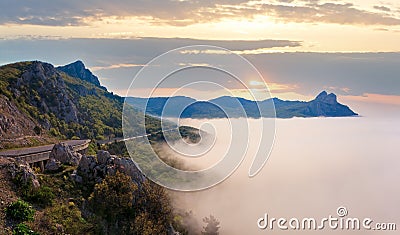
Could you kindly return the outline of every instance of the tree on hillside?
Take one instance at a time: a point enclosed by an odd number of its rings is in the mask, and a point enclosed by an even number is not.
[[[220,227],[220,222],[212,215],[209,216],[211,217],[205,217],[203,220],[204,223],[206,223],[206,226],[204,227],[203,228],[202,234],[207,235],[218,235],[219,233],[218,231]]]
[[[167,193],[164,188],[149,181],[145,181],[141,186],[139,192],[136,196],[136,202],[135,200],[134,210],[136,214],[136,222],[147,220],[147,225],[145,226],[137,222],[135,226],[143,227],[142,231],[135,230],[140,233],[138,234],[143,234],[151,228],[154,231],[164,231],[164,233],[155,233],[158,234],[162,234],[166,233],[169,229],[173,219],[173,213],[170,199]]]
[[[161,235],[165,234],[166,235],[168,234],[168,232],[163,225],[161,221],[156,221],[152,220],[150,215],[146,212],[143,212],[135,217],[135,219],[131,222],[130,226],[130,230],[129,232],[133,234],[150,235],[156,234]]]
[[[132,211],[134,195],[138,188],[136,184],[134,184],[131,178],[123,173],[118,172],[112,176],[108,176],[100,183],[95,185],[94,190],[89,199],[89,202],[93,211],[108,222],[108,225],[117,226],[122,223],[128,218]],[[118,229],[107,226],[109,230]]]

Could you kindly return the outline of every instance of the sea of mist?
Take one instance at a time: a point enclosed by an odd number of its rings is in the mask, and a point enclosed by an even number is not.
[[[375,107],[359,105],[361,117],[333,118],[305,118],[277,119],[275,144],[268,161],[260,173],[254,178],[248,178],[248,171],[257,146],[251,144],[241,166],[226,180],[212,188],[196,192],[170,192],[177,207],[187,211],[192,211],[199,222],[206,216],[213,215],[221,222],[220,234],[393,234],[397,232],[324,230],[320,231],[300,231],[260,230],[257,226],[257,220],[266,213],[271,217],[288,219],[310,217],[318,219],[336,215],[336,209],[341,206],[346,206],[350,217],[363,218],[370,218],[377,222],[396,222],[399,231],[400,221],[400,115],[399,109],[389,107],[390,113]],[[206,122],[214,126],[216,131],[216,139],[214,147],[205,156],[195,159],[185,159],[181,156],[177,157],[193,168],[200,169],[211,166],[223,156],[229,143],[231,133],[225,129],[229,126],[226,119],[205,120],[183,119],[179,123],[199,127]],[[250,142],[255,141],[259,138],[259,121],[249,118],[250,130]]]

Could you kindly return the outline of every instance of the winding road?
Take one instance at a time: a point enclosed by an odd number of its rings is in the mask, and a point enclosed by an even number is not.
[[[0,157],[9,157],[25,161],[29,163],[39,163],[43,164],[43,162],[48,160],[51,152],[55,144],[50,144],[46,145],[34,147],[30,147],[10,150],[0,151]],[[71,146],[76,151],[81,151],[87,149],[91,140],[67,140],[60,143],[65,143]],[[110,140],[100,141],[96,143],[103,144],[108,143],[116,141],[117,142],[127,141],[140,138],[146,137],[152,134],[143,135],[126,138],[115,138]],[[170,129],[165,131],[171,131],[175,129]]]
[[[18,157],[28,155],[36,154],[51,151],[54,146],[54,144],[49,144],[51,145],[47,145],[35,147],[31,147],[16,149],[10,150],[0,151],[0,156],[3,157]],[[65,143],[72,146],[73,147],[83,145],[91,141],[89,140],[66,140],[68,141],[63,141],[60,143]]]

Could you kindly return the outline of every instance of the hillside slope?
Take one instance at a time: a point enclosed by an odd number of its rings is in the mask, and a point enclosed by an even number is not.
[[[32,118],[28,115],[20,111],[14,103],[10,101],[10,99],[3,95],[0,95],[0,150],[10,148],[22,146],[26,147],[36,145],[43,145],[48,143],[53,142],[52,137],[44,135],[40,135],[41,130],[37,121]]]
[[[77,78],[71,77],[55,69],[53,65],[37,61],[31,62],[24,62],[6,65],[0,67],[0,91],[4,96],[8,98],[10,103],[16,106],[20,112],[27,116],[26,120],[30,119],[35,121],[40,129],[54,136],[69,139],[74,137],[83,138],[101,138],[107,135],[112,135],[121,136],[121,114],[123,99],[104,90],[95,85]],[[28,134],[32,126],[29,126],[25,133],[20,134]]]
[[[38,61],[30,61],[5,65],[0,67],[0,138],[15,140],[32,136],[38,139],[44,138],[49,139],[53,138],[70,139],[78,138],[83,139],[100,139],[118,137],[122,137],[122,113],[124,98],[117,96],[96,84],[86,81],[84,77],[72,77],[57,69],[53,65]],[[159,120],[148,116],[146,124],[154,130],[159,128]],[[19,147],[25,145],[17,143],[12,146],[0,146],[0,148]],[[131,124],[134,131],[137,126],[143,126],[143,123],[135,123]],[[131,109],[131,116],[144,115]],[[38,145],[37,140],[24,146]]]

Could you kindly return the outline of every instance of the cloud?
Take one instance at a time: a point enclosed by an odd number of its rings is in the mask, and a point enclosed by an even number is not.
[[[272,54],[249,55],[245,56],[261,73],[265,77],[267,81],[282,84],[291,84],[296,85],[296,92],[306,95],[315,94],[319,92],[324,88],[331,88],[330,91],[342,95],[361,95],[365,93],[375,94],[396,95],[400,95],[400,80],[397,78],[400,73],[400,67],[397,65],[400,60],[400,53],[278,53]]]
[[[399,64],[400,58],[400,53],[270,53],[266,54],[248,54],[242,55],[247,59],[259,70],[268,85],[274,93],[287,92],[293,92],[307,96],[318,94],[325,87],[330,87],[330,91],[334,92],[340,95],[350,95],[359,96],[365,93],[400,96],[400,68]],[[274,46],[279,45],[284,46],[295,42],[289,41],[284,42],[271,40],[259,41],[229,41],[203,40],[175,38],[166,39],[162,38],[141,38],[132,40],[112,39],[89,39],[27,40],[20,39],[10,40],[0,40],[0,64],[9,63],[19,61],[40,60],[57,65],[62,65],[80,59],[90,68],[100,69],[94,72],[100,79],[103,85],[113,91],[120,91],[128,88],[134,76],[140,69],[140,65],[146,64],[155,57],[172,49],[193,44],[215,44],[233,50],[254,49],[260,47]],[[191,63],[191,61],[176,60],[176,63]],[[248,81],[258,80],[249,76]],[[195,74],[194,70],[192,80],[196,80]]]
[[[373,94],[365,93],[365,94],[358,96],[345,96],[342,98],[349,100],[365,102],[372,103],[384,104],[395,105],[399,105],[400,107],[400,96],[391,95]]]
[[[212,65],[205,63],[197,63],[199,64],[195,63],[179,63],[179,66],[188,67],[209,67]]]
[[[337,92],[337,91],[341,92],[348,93],[351,91],[351,88],[346,87],[342,87],[328,86],[324,86],[324,89],[328,89],[328,90]]]
[[[383,6],[374,6],[373,8],[377,10],[388,12],[392,11],[391,10],[390,8]]]
[[[14,58],[26,60],[33,59],[42,59],[46,61],[51,57],[54,64],[64,64],[79,58],[90,63],[88,67],[105,67],[128,64],[142,65],[157,56],[170,50],[180,47],[192,45],[209,45],[221,47],[234,51],[256,50],[262,48],[275,48],[300,47],[303,43],[299,41],[283,40],[272,40],[268,39],[262,40],[213,40],[182,38],[165,38],[147,37],[128,39],[97,39],[69,38],[71,39],[56,38],[57,40],[36,39],[28,35],[27,37],[7,38],[0,40],[0,46],[2,53],[0,53],[0,63],[10,61],[10,54]],[[63,52],[61,55],[59,51]]]
[[[227,4],[239,4],[246,3],[246,0],[235,0],[231,1],[225,0],[210,1],[212,0],[192,1],[160,0],[138,0],[134,1],[124,0],[109,1],[99,0],[88,0],[84,1],[74,0],[67,1],[61,0],[52,0],[22,1],[4,0],[0,2],[0,22],[4,24],[25,24],[58,26],[66,26],[87,25],[89,21],[100,21],[107,17],[116,17],[119,19],[126,17],[148,17],[147,20],[156,23],[162,23],[174,25],[183,25],[192,24],[201,21],[208,21],[211,19],[205,19],[201,14],[220,5]]]
[[[126,64],[123,63],[119,64],[114,64],[107,66],[95,66],[88,68],[93,71],[106,70],[112,69],[125,68],[138,67],[142,67],[146,65],[144,64]]]
[[[0,40],[21,40],[19,39],[26,40],[53,40],[66,39],[66,37],[54,35],[38,35],[27,34],[23,35],[16,35],[0,36]]]
[[[376,13],[358,9],[352,3],[325,3],[321,4],[315,3],[309,3],[309,4],[302,6],[264,4],[260,5],[261,8],[264,13],[268,13],[283,21],[287,22],[310,23],[331,23],[349,25],[388,25],[386,26],[400,25],[400,19],[384,14]]]
[[[270,48],[294,47],[298,47],[302,45],[302,42],[298,41],[284,40],[272,40],[268,39],[262,40],[204,40],[200,39],[180,38],[166,38],[162,39],[158,38],[142,38],[143,40],[150,41],[162,40],[163,43],[170,43],[182,45],[212,45],[225,48],[234,51],[257,50],[257,49]],[[217,52],[209,52],[212,53],[219,53]]]
[[[108,1],[88,0],[84,1],[72,0],[68,1],[58,0],[48,1],[44,0],[30,1],[24,1],[2,0],[0,4],[0,24],[25,24],[59,26],[67,26],[90,25],[91,21],[103,22],[111,17],[117,20],[132,18],[140,19],[152,24],[161,24],[177,26],[183,26],[200,23],[217,22],[226,19],[241,19],[246,18],[250,20],[255,17],[267,15],[281,21],[288,22],[313,23],[327,23],[361,25],[400,25],[400,18],[387,14],[391,10],[383,6],[373,6],[381,12],[374,12],[358,8],[350,3],[337,3],[331,2],[325,3],[315,0],[294,1],[290,0],[280,0],[273,3],[261,1],[237,0],[205,0],[199,1],[189,0],[185,1],[169,0],[144,0],[130,1],[126,0]]]
[[[377,28],[373,30],[385,32],[391,31],[389,29],[385,28]]]

